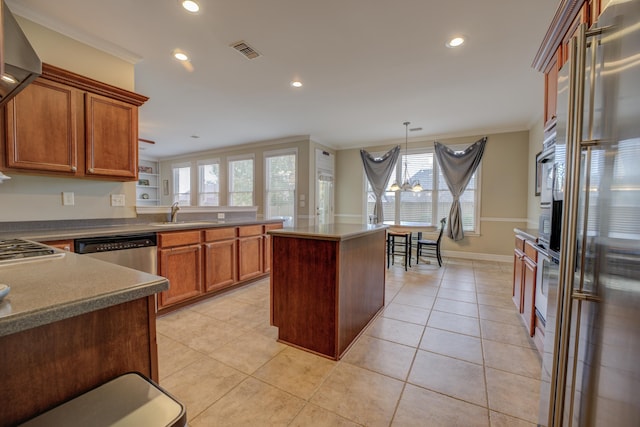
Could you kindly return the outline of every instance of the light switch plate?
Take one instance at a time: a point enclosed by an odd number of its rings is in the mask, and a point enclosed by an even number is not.
[[[63,206],[72,206],[75,204],[74,201],[74,192],[62,192],[62,202]]]
[[[125,205],[125,195],[123,194],[112,194],[111,197],[111,206],[116,207],[126,206]]]

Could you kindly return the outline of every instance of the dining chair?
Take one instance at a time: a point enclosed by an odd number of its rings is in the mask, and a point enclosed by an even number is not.
[[[439,234],[437,240],[421,239],[417,239],[416,264],[420,263],[419,262],[419,258],[423,255],[423,251],[427,251],[426,252],[425,256],[435,256],[437,260],[440,267],[442,264],[441,250],[440,249],[441,241],[446,223],[446,217],[440,220],[441,226]]]

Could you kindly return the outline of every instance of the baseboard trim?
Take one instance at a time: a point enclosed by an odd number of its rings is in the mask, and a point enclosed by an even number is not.
[[[456,251],[442,251],[443,258],[444,257],[459,258],[475,260],[491,261],[504,262],[513,262],[513,255],[504,255],[481,253],[468,252]]]

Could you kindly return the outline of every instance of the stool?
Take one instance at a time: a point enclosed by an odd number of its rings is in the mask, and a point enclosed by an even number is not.
[[[394,255],[402,255],[404,258],[404,263],[405,271],[407,270],[407,266],[411,266],[411,232],[399,231],[387,231],[387,268],[389,268],[390,264],[394,264]],[[403,239],[403,242],[396,242],[396,239]],[[398,249],[396,249],[396,245],[403,245]]]
[[[22,427],[69,427],[82,426],[103,427],[116,425],[120,427],[182,427],[186,426],[187,417],[184,406],[155,384],[138,373],[129,373],[120,376],[61,405],[52,409],[25,423]]]

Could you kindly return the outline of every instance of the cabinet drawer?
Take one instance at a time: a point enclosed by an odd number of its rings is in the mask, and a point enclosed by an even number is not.
[[[275,224],[265,224],[264,227],[264,231],[265,233],[270,230],[278,229],[282,229],[283,228],[283,224],[281,223],[277,223]]]
[[[245,226],[239,227],[238,231],[238,235],[239,237],[243,237],[259,235],[263,234],[262,230],[263,226],[261,225],[254,225],[250,226]]]
[[[523,237],[516,235],[515,238],[515,248],[520,250],[520,251],[524,252],[525,240]]]
[[[538,251],[536,249],[533,243],[528,241],[527,241],[525,245],[524,251],[526,256],[531,259],[534,263],[537,262]]]
[[[159,233],[158,236],[158,245],[162,248],[166,248],[170,247],[187,245],[200,243],[200,233],[199,229],[194,231]]]
[[[231,227],[229,228],[225,228],[209,229],[204,231],[204,241],[207,242],[225,240],[234,239],[236,236],[236,227]]]

